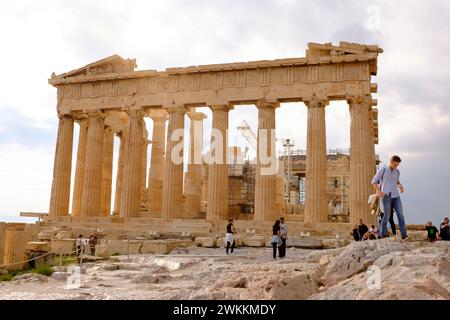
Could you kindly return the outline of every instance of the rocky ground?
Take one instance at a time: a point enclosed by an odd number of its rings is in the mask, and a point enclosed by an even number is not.
[[[273,261],[270,248],[238,248],[236,255],[226,256],[222,249],[212,249],[193,247],[186,249],[177,249],[168,255],[137,255],[112,257],[110,260],[84,264],[81,276],[81,287],[72,289],[66,288],[66,281],[57,279],[55,274],[51,277],[34,274],[27,274],[15,277],[12,281],[0,283],[0,299],[316,299],[450,299],[450,242],[439,242],[431,244],[426,242],[402,242],[389,239],[356,243],[343,248],[328,250],[309,250],[289,248],[286,259]],[[376,278],[379,273],[381,282],[377,285]]]

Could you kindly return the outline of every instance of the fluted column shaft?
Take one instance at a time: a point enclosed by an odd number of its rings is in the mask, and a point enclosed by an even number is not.
[[[98,112],[89,114],[87,135],[87,139],[83,176],[83,189],[80,216],[87,217],[92,217],[101,216],[101,195],[102,185],[103,163],[104,122],[104,115]]]
[[[208,187],[207,210],[207,220],[211,221],[224,220],[228,219],[228,177],[227,154],[228,139],[227,135],[228,125],[228,118],[230,107],[231,106],[226,105],[222,106],[212,106],[212,129],[217,131],[220,135],[216,137],[212,134],[211,143],[211,147],[216,146],[211,151],[211,155],[215,160],[213,163],[209,164],[208,173]],[[221,137],[222,141],[218,143],[214,140]],[[221,152],[221,155],[215,153],[216,151]]]
[[[110,127],[106,127],[104,136],[103,159],[103,170],[102,177],[101,210],[101,215],[107,217],[111,214],[111,204],[112,182],[113,154],[114,146],[114,133]]]
[[[142,192],[141,188],[142,178],[141,172],[142,168],[142,140],[144,127],[144,123],[142,111],[138,110],[129,110],[129,121],[127,145],[125,149],[125,158],[122,187],[120,214],[123,217],[138,217],[140,212],[140,204]]]
[[[15,265],[8,266],[6,270],[12,271],[21,270],[24,266],[23,264],[14,264],[25,260],[25,248],[26,244],[25,239],[25,223],[8,223],[6,226],[4,244],[3,252],[0,253],[3,254],[3,264],[6,265],[13,264]]]
[[[326,135],[325,108],[329,101],[315,99],[310,101],[306,102],[308,108],[307,125],[307,146],[306,169],[306,183],[305,206],[305,222],[310,223],[328,222],[328,207],[327,184],[327,166],[326,143]]]
[[[166,115],[161,117],[152,117],[153,123],[151,156],[148,181],[149,197],[149,211],[153,214],[161,214],[162,209],[163,189],[164,165],[165,143],[165,127],[167,119]]]
[[[49,210],[49,216],[67,216],[69,211],[71,174],[72,162],[73,136],[74,123],[72,118],[68,116],[60,116],[58,130],[54,164],[53,177]]]
[[[184,108],[180,107],[173,107],[166,110],[169,114],[169,118],[167,138],[167,150],[165,159],[164,170],[163,198],[162,215],[163,219],[181,218],[182,214],[183,179],[183,163],[182,159],[183,155],[183,137],[179,138],[171,135],[178,129],[184,130]],[[174,150],[177,146],[179,147],[175,150]]]
[[[120,214],[121,195],[122,191],[123,172],[125,159],[125,151],[127,135],[127,130],[126,127],[123,131],[117,134],[120,140],[119,154],[118,159],[118,164],[116,178],[116,183],[115,194],[114,207],[113,214],[117,216]]]
[[[72,216],[80,216],[83,186],[83,180],[84,162],[87,140],[87,125],[88,121],[86,117],[82,119],[78,120],[79,126],[79,135],[78,140],[77,155],[75,176],[74,185],[74,189],[72,197]]]
[[[203,137],[203,121],[206,117],[205,114],[198,112],[190,112],[188,115],[190,119],[190,135],[189,162],[185,179],[185,186],[184,191],[185,199],[184,210],[186,218],[196,217],[200,210],[202,175],[202,170],[203,166],[202,161]]]
[[[359,219],[363,219],[364,223],[369,225],[375,222],[375,217],[370,214],[370,209],[368,203],[368,197],[374,192],[370,182],[375,172],[375,158],[373,146],[373,139],[369,119],[369,110],[370,96],[355,96],[348,99],[351,119],[350,132],[350,197],[349,201],[350,211],[350,222],[353,224],[359,223]]]
[[[276,217],[275,203],[276,183],[276,172],[270,172],[268,168],[274,165],[276,160],[274,129],[275,131],[275,109],[280,105],[277,103],[270,103],[262,101],[257,104],[258,110],[258,134],[257,157],[257,161],[255,173],[255,189],[254,212],[254,221],[273,221]],[[267,158],[264,160],[271,160],[266,164],[262,164],[262,157]],[[267,143],[265,146],[264,139]],[[266,152],[262,152],[265,148]],[[265,172],[266,168],[268,172]]]

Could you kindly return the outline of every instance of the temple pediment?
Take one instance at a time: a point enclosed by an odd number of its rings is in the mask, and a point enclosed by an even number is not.
[[[73,78],[83,76],[87,76],[104,74],[121,73],[133,72],[136,67],[137,67],[135,59],[124,59],[116,54],[97,61],[80,68],[58,75],[57,76],[54,72],[51,76],[51,80]]]

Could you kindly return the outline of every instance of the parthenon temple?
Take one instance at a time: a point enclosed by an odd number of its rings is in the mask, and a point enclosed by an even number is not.
[[[172,235],[178,232],[187,232],[204,237],[223,234],[228,218],[237,218],[237,231],[253,229],[254,234],[269,235],[274,220],[284,215],[289,224],[291,235],[307,230],[313,234],[348,234],[349,229],[362,218],[368,224],[374,223],[376,217],[371,215],[368,198],[373,192],[370,182],[378,164],[374,146],[378,143],[378,117],[377,100],[371,97],[378,90],[371,77],[377,75],[377,58],[384,51],[377,46],[342,42],[338,45],[309,43],[306,52],[306,57],[169,68],[164,71],[138,70],[135,60],[114,55],[60,75],[52,74],[49,83],[57,89],[57,113],[59,118],[49,212],[39,224],[39,231],[52,227],[70,228],[76,234],[87,228],[100,229],[109,235],[118,234],[127,237],[151,230]],[[282,103],[301,102],[307,107],[306,150],[303,156],[292,157],[303,183],[300,202],[298,196],[292,202],[288,183],[280,173],[286,165],[275,151],[275,111]],[[228,145],[229,113],[235,106],[256,106],[258,114],[256,161],[246,168],[230,165],[229,157],[243,152],[238,147]],[[350,119],[350,144],[348,153],[331,155],[327,149],[325,114],[329,103],[340,100],[348,102]],[[210,150],[204,152],[203,123],[207,115],[196,109],[209,107],[212,113],[212,125]],[[332,201],[345,206],[346,219],[331,220],[329,207]],[[349,189],[337,191],[339,200],[330,200],[331,187],[342,183]],[[147,131],[145,118],[153,123],[151,132]],[[184,150],[185,135],[189,134],[189,148]],[[190,127],[185,129],[185,117],[189,118]],[[281,168],[270,169],[279,160]],[[78,135],[74,134],[77,123],[79,128]],[[190,161],[184,163],[186,152]],[[72,157],[77,161],[72,169]],[[116,155],[117,165],[112,165]],[[76,154],[72,148],[77,145]]]

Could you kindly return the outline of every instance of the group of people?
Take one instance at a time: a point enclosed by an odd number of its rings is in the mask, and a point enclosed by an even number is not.
[[[272,230],[272,239],[271,243],[273,250],[273,259],[277,259],[277,248],[278,250],[278,257],[283,259],[286,255],[287,227],[287,225],[283,217],[279,218],[281,219],[275,221]],[[234,236],[236,233],[234,225],[234,219],[230,218],[227,226],[225,239],[226,243],[226,255],[234,254],[235,247],[235,243]]]
[[[98,238],[96,234],[94,233],[93,235],[92,233],[88,239],[83,238],[82,234],[79,235],[76,243],[77,251],[77,256],[80,257],[84,252],[83,248],[89,247],[91,255],[95,257],[95,247],[98,243]]]
[[[441,224],[440,223],[440,228],[439,230],[435,227],[431,221],[430,221],[425,225],[425,229],[426,229],[429,241],[432,242],[436,241],[439,239],[446,241],[450,241],[450,230],[449,219],[447,216]]]

